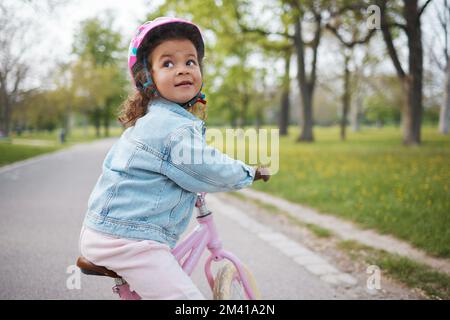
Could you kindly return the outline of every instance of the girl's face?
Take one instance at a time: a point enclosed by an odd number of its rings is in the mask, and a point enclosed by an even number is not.
[[[155,84],[161,96],[166,99],[178,103],[184,103],[190,100],[197,94],[201,87],[202,81],[202,77],[199,64],[197,58],[197,52],[195,47],[191,41],[184,39],[174,39],[165,41],[156,47],[148,58],[151,63],[151,73]]]

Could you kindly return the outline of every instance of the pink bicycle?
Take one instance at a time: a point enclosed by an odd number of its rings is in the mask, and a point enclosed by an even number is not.
[[[206,206],[205,199],[206,193],[199,193],[195,206],[198,208],[197,220],[199,224],[185,239],[172,250],[173,254],[187,274],[191,275],[206,247],[210,251],[210,255],[207,260],[204,268],[208,283],[213,293],[213,299],[218,300],[226,300],[231,299],[235,300],[246,299],[254,300],[260,298],[254,277],[247,267],[234,255],[230,252],[223,249],[221,241],[214,223],[212,213]],[[118,294],[121,299],[126,300],[134,300],[141,299],[139,295],[135,292],[130,290],[128,283],[113,271],[101,266],[95,265],[82,256],[77,259],[77,265],[84,274],[111,277],[115,279],[114,293]],[[212,261],[220,261],[227,260],[225,264],[221,266],[214,277],[211,271],[211,265]]]

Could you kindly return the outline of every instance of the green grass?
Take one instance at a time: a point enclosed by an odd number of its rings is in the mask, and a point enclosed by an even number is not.
[[[72,143],[76,143],[92,141],[97,139],[95,128],[90,126],[85,129],[81,127],[77,127],[72,129],[66,140],[68,144]],[[28,133],[30,132],[24,132],[19,136],[14,134],[10,135],[13,140],[34,140],[51,141],[55,143],[59,143],[59,130],[54,130],[53,132],[43,131]],[[122,132],[122,127],[112,127],[109,132],[110,136],[119,136]],[[104,132],[102,128],[100,137],[102,139]]]
[[[324,238],[328,238],[332,236],[334,234],[329,230],[327,229],[314,224],[311,224],[307,223],[306,226],[309,230],[313,232],[317,237]]]
[[[402,145],[401,132],[399,128],[365,128],[359,133],[348,132],[348,140],[344,142],[339,141],[339,128],[315,128],[316,143],[296,143],[298,132],[297,128],[292,128],[289,136],[280,138],[279,153],[279,172],[272,177],[269,183],[255,183],[253,188],[316,208],[320,211],[338,216],[358,223],[363,227],[375,229],[382,233],[390,234],[407,241],[433,255],[450,258],[450,137],[438,134],[435,128],[423,127],[422,132],[423,142],[420,147],[407,147]]]
[[[51,147],[45,146],[47,147],[37,146],[19,145],[15,145],[10,143],[0,142],[0,166],[1,166],[36,156],[42,154],[55,151],[61,148],[56,146]]]
[[[79,128],[74,128],[71,133],[67,138],[65,144],[60,144],[58,140],[58,131],[50,132],[43,132],[25,133],[19,136],[12,134],[9,139],[0,141],[0,166],[1,166],[36,156],[42,154],[52,152],[72,145],[77,143],[93,141],[97,139],[94,128],[89,126],[86,130]],[[110,136],[118,136],[122,133],[122,128],[111,128],[110,132]]]
[[[450,299],[450,276],[446,274],[435,271],[430,267],[416,262],[408,258],[378,250],[362,245],[354,241],[341,241],[337,247],[348,252],[353,259],[360,259],[371,265],[375,265],[379,267],[383,275],[386,274],[398,280],[412,288],[419,288],[431,298],[446,299]]]

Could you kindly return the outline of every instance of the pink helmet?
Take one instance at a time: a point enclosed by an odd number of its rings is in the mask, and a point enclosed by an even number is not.
[[[203,57],[204,51],[204,44],[200,28],[194,24],[188,21],[179,18],[163,17],[159,17],[154,20],[146,22],[139,27],[130,43],[128,54],[128,66],[131,77],[134,84],[136,85],[134,78],[133,71],[133,67],[136,63],[139,55],[139,50],[141,46],[144,42],[144,38],[148,42],[151,38],[149,35],[151,31],[160,26],[175,23],[180,23],[187,24],[194,27],[194,33],[198,33],[195,35],[198,40],[194,45],[196,46],[199,56]],[[143,62],[142,60],[143,65],[147,66],[146,56]]]

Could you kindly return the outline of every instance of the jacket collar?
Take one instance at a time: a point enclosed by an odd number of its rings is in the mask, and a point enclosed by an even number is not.
[[[151,102],[149,108],[164,108],[187,118],[191,120],[197,122],[201,122],[203,125],[203,121],[192,114],[182,107],[176,103],[170,101],[161,97],[159,97]]]

